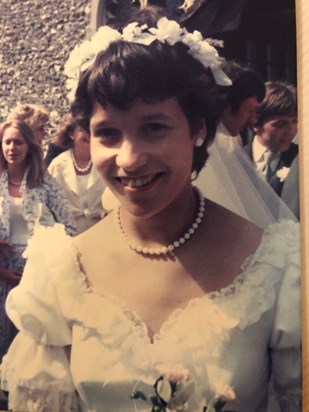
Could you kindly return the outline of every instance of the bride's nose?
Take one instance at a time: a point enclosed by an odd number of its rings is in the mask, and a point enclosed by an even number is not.
[[[118,167],[123,169],[133,171],[138,169],[144,166],[147,162],[148,158],[148,153],[147,155],[144,145],[140,141],[136,140],[129,140],[125,139],[122,143],[118,150],[116,159],[116,163]]]

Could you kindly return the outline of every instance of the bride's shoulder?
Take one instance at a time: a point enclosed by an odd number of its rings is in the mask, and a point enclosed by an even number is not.
[[[219,244],[224,245],[228,248],[232,245],[243,255],[251,255],[259,248],[265,252],[287,254],[299,250],[300,246],[300,236],[299,223],[289,220],[284,220],[271,224],[265,229],[259,227],[249,221],[217,204],[211,201],[207,201],[206,206],[208,213],[206,213],[206,223],[204,227],[205,232],[208,232],[208,236],[212,236]]]
[[[211,231],[215,237],[221,237],[225,244],[230,242],[234,243],[241,243],[247,248],[254,248],[261,242],[263,235],[263,231],[260,227],[218,204],[209,200],[206,200],[206,221],[205,227],[208,232]]]
[[[100,221],[91,227],[74,238],[74,243],[77,247],[79,251],[91,249],[94,251],[101,250],[101,252],[109,250],[111,245],[115,246],[115,241],[117,244],[117,239],[116,222],[115,211],[112,211]]]

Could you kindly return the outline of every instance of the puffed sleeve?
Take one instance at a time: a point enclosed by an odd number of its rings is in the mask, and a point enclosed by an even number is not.
[[[301,313],[300,290],[300,261],[299,248],[295,248],[291,242],[291,249],[287,254],[285,274],[281,284],[276,307],[276,311],[274,325],[270,343],[274,389],[282,412],[301,412],[301,402],[302,370],[301,363],[302,359],[301,352]],[[299,238],[295,232],[295,244],[299,245]]]
[[[39,227],[30,241],[26,252],[27,262],[23,276],[19,285],[11,291],[7,298],[6,309],[9,316],[19,331],[1,365],[1,384],[3,389],[9,392],[9,408],[15,411],[43,412],[70,411],[78,411],[78,400],[70,372],[70,358],[71,330],[70,325],[63,315],[58,299],[58,290],[61,283],[65,281],[65,273],[75,273],[77,261],[73,257],[75,251],[71,239],[65,233],[62,225],[57,224],[51,228]],[[45,250],[42,254],[42,244]]]
[[[64,224],[67,234],[74,237],[77,233],[77,228],[73,216],[70,205],[68,201],[65,193],[61,186],[55,178],[48,173],[46,173],[44,180],[44,186],[46,190],[47,194],[47,199],[46,206],[53,215],[56,222]]]

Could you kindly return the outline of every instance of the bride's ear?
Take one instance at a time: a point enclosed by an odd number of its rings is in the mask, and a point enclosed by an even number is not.
[[[195,133],[194,140],[194,146],[197,147],[201,147],[203,144],[206,138],[207,133],[207,129],[205,121],[206,120],[202,120],[201,122],[201,126],[197,132]]]

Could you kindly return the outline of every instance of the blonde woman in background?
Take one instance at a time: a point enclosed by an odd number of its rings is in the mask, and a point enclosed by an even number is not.
[[[68,203],[62,190],[54,178],[45,173],[41,148],[28,125],[17,121],[3,123],[0,129],[0,141],[1,145],[0,158],[0,238],[5,244],[6,253],[0,259],[0,361],[7,350],[15,334],[15,329],[5,314],[4,305],[8,292],[20,282],[25,262],[22,255],[38,221],[45,225],[53,225],[55,221],[64,224],[67,234],[76,235],[76,229]]]
[[[46,126],[49,120],[49,114],[47,110],[43,106],[36,104],[20,104],[13,108],[7,117],[7,121],[15,121],[24,122],[31,128],[35,138],[37,142],[41,145],[43,144],[43,141],[46,136]]]

